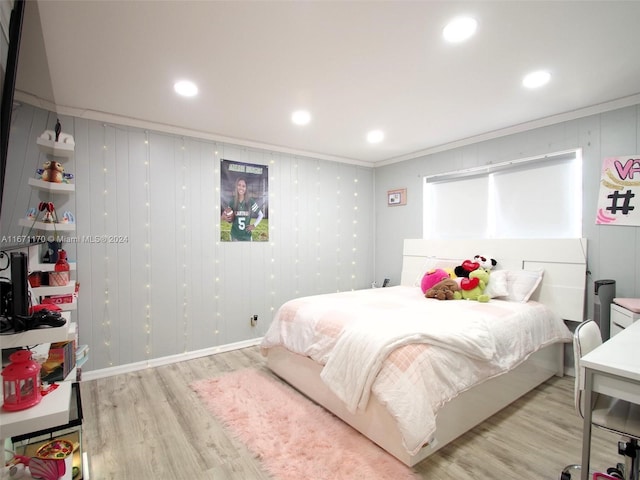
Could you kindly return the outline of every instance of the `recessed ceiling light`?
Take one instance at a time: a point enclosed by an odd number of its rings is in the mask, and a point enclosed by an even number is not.
[[[461,17],[453,20],[447,24],[443,30],[443,37],[448,41],[454,43],[459,43],[471,37],[475,32],[477,28],[477,21],[470,17]]]
[[[291,119],[294,124],[301,125],[305,125],[309,123],[311,119],[311,116],[309,112],[305,110],[300,110],[296,111],[292,114]]]
[[[540,87],[546,84],[550,81],[551,76],[548,71],[541,70],[530,73],[523,78],[522,84],[526,87],[531,89]]]
[[[188,97],[192,97],[198,94],[198,88],[193,82],[185,80],[175,82],[174,87],[175,92],[180,95]]]
[[[367,138],[368,142],[373,143],[377,143],[381,142],[384,138],[384,133],[380,130],[373,130],[368,133]]]

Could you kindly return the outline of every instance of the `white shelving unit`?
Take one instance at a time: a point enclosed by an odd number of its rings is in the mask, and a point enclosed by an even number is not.
[[[47,286],[35,287],[31,289],[34,295],[40,298],[41,303],[44,303],[41,298],[45,297],[63,295],[72,295],[72,302],[56,303],[56,305],[63,311],[77,310],[77,302],[74,295],[76,288],[76,282],[72,279],[67,285],[61,286]],[[47,269],[49,271],[53,271],[52,267],[51,270]]]
[[[37,143],[41,151],[57,160],[63,161],[74,157],[75,143],[71,135],[60,133],[59,141],[55,141],[56,136],[53,131],[47,130],[37,138]],[[40,298],[58,295],[73,295],[73,302],[55,304],[64,311],[76,310],[77,306],[75,295],[76,285],[75,280],[64,286],[44,286],[32,288],[33,294]],[[20,226],[28,228],[32,231],[55,232],[70,232],[75,231],[76,227],[75,223],[56,222],[56,223],[38,221],[28,218],[22,218],[18,220]],[[49,193],[69,195],[75,193],[75,185],[70,183],[62,183],[50,182],[35,178],[29,178],[28,183],[32,188]],[[38,255],[30,251],[28,268],[29,273],[38,272],[45,274],[55,271],[55,263],[41,263]],[[76,271],[76,262],[69,262],[70,271]]]
[[[0,409],[0,437],[5,443],[14,437],[30,437],[33,432],[39,432],[50,429],[55,430],[70,423],[75,395],[71,393],[76,390],[79,403],[79,389],[72,387],[78,374],[75,366],[63,381],[56,382],[58,386],[43,397],[39,404],[23,410],[11,412]],[[73,295],[73,303],[55,304],[63,310],[62,315],[66,320],[65,326],[57,327],[43,327],[13,334],[0,336],[0,349],[13,349],[22,347],[48,344],[72,340],[76,340],[77,325],[72,322],[70,310],[76,310],[76,281],[72,280],[65,286],[44,285],[30,288],[33,295],[40,299],[57,295]],[[72,136],[61,133],[59,141],[55,141],[55,134],[51,131],[46,131],[36,140],[41,152],[53,157],[57,161],[73,158],[75,146]],[[26,244],[17,248],[27,252],[28,258],[27,268],[29,273],[41,272],[45,275],[55,271],[55,264],[46,264],[41,262],[40,255],[41,244]],[[19,225],[29,229],[29,235],[36,232],[64,232],[75,231],[75,223],[50,223],[38,221],[28,218],[23,218],[18,221]],[[69,195],[75,193],[75,184],[47,182],[37,178],[30,178],[27,183],[32,188],[45,193]],[[69,266],[70,271],[76,271],[76,264],[70,261]]]
[[[53,131],[47,130],[41,136],[37,138],[37,143],[41,152],[54,158],[63,161],[74,157],[75,143],[72,136],[62,133],[60,135],[59,141],[54,140],[56,137]],[[37,178],[28,178],[28,185],[32,188],[50,193],[61,194],[71,194],[75,192],[75,185],[71,183],[61,182],[51,182]],[[50,232],[65,231],[75,231],[75,224],[62,222],[56,223],[51,223],[39,221],[34,222],[31,218],[23,218],[18,221],[20,226],[35,230]]]
[[[0,409],[0,438],[8,438],[63,425],[69,422],[70,397],[73,382],[69,381],[58,382],[58,387],[44,397],[38,405],[19,411],[10,412]],[[1,349],[16,348],[27,345],[34,345],[72,340],[75,330],[75,324],[71,323],[70,315],[67,311],[61,314],[67,320],[66,324],[60,327],[45,327],[9,335],[0,335],[0,345]],[[75,378],[76,372],[75,367],[69,374],[67,378]]]
[[[38,405],[19,411],[10,412],[0,409],[0,438],[4,439],[69,423],[70,395],[73,382],[64,381],[53,391],[47,394]],[[63,312],[62,315],[66,321],[65,325],[58,327],[44,327],[8,335],[0,335],[0,349],[18,348],[24,346],[44,344],[70,340],[74,336],[76,327],[71,321],[70,312]],[[75,378],[75,369],[69,374],[68,378]],[[0,384],[0,394],[2,389],[2,384]]]

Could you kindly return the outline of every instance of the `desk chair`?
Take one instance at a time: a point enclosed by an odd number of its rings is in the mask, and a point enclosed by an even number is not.
[[[618,453],[626,457],[625,468],[610,468],[606,471],[614,478],[621,478],[625,480],[640,480],[638,472],[640,451],[638,447],[638,441],[640,437],[640,405],[628,402],[601,394],[593,393],[593,402],[592,425],[620,435],[625,438],[618,443]],[[575,367],[574,401],[576,411],[580,417],[584,419],[582,393],[584,389],[585,377],[584,369],[580,367],[580,358],[602,344],[601,332],[597,324],[592,320],[588,320],[579,324],[573,335],[573,348]],[[572,476],[569,472],[573,469],[579,469],[579,465],[569,465],[562,471],[561,480],[570,480]]]

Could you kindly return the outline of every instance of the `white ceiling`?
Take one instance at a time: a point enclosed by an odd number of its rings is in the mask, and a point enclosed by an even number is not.
[[[366,1],[42,1],[27,1],[16,96],[68,114],[237,143],[366,164],[382,164],[413,156],[473,137],[482,138],[532,122],[539,124],[591,111],[640,102],[639,1],[508,1],[504,2]],[[461,14],[473,15],[479,23],[476,35],[464,44],[445,44],[440,33],[448,21]],[[550,85],[534,91],[523,89],[520,81],[527,72],[543,68],[553,73]],[[177,98],[171,86],[181,78],[193,79],[201,91],[195,99]],[[303,128],[290,123],[291,112],[302,107],[312,112],[312,122]],[[385,141],[374,145],[366,143],[367,131],[376,128],[385,131]]]

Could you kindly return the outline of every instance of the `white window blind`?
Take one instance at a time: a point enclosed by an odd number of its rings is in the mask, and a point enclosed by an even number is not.
[[[424,178],[424,238],[580,238],[582,228],[582,162],[580,150],[572,150],[529,159],[525,159]]]

